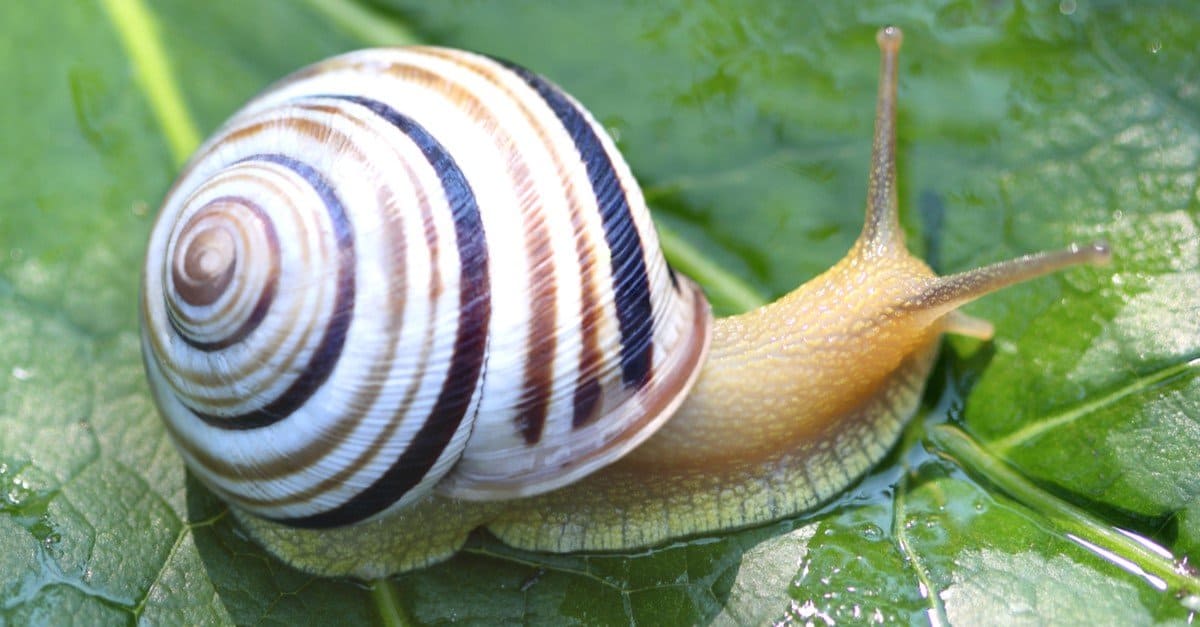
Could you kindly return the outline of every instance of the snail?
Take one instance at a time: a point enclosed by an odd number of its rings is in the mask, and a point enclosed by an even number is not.
[[[142,280],[140,310],[145,368],[166,429],[192,474],[227,503],[250,535],[285,561],[311,572],[372,577],[424,566],[454,554],[472,530],[483,525],[511,546],[544,551],[616,550],[769,521],[811,509],[852,484],[888,451],[917,405],[943,332],[990,338],[993,326],[957,308],[997,289],[1077,264],[1104,264],[1111,254],[1102,242],[1030,255],[942,277],[907,251],[898,218],[895,164],[895,110],[900,29],[888,26],[877,33],[882,58],[865,227],[844,260],[769,306],[714,321],[701,289],[666,265],[638,185],[607,133],[579,103],[545,78],[507,62],[459,50],[421,47],[360,50],[299,70],[252,100],[199,149],[168,193],[152,230]]]

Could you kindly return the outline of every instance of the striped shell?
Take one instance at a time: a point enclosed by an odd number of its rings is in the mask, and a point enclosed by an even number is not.
[[[640,190],[610,138],[579,104],[550,82],[519,67],[465,52],[437,48],[371,49],[336,57],[288,77],[249,103],[197,152],[165,200],[149,243],[142,289],[143,349],[148,375],[168,431],[194,474],[224,499],[257,515],[297,526],[320,527],[355,523],[411,501],[433,489],[458,499],[491,500],[539,493],[562,486],[608,464],[649,436],[675,410],[697,376],[708,346],[710,314],[700,290],[666,266]]]

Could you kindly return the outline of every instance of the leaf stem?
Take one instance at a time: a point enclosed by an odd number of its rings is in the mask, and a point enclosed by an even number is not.
[[[656,223],[661,247],[672,266],[701,284],[712,301],[739,313],[767,304],[767,299],[747,282],[709,260],[705,255],[671,230],[658,223]]]
[[[1183,560],[1177,560],[1170,552],[1147,539],[1114,527],[1085,511],[1055,496],[1031,482],[960,429],[949,425],[938,425],[929,430],[929,437],[938,450],[938,454],[956,463],[970,474],[983,479],[1044,517],[1070,540],[1109,562],[1141,578],[1160,590],[1173,592],[1183,605],[1190,607],[1200,601],[1200,575]]]
[[[1085,403],[1057,415],[1052,415],[1043,420],[1029,424],[989,443],[988,448],[995,454],[1002,456],[1015,447],[1039,437],[1046,433],[1070,423],[1101,408],[1113,405],[1122,399],[1155,387],[1176,377],[1188,374],[1189,370],[1200,369],[1200,358],[1193,358],[1157,371],[1138,376],[1133,382],[1108,394]]]
[[[371,596],[374,602],[382,624],[388,627],[403,627],[412,624],[406,615],[400,601],[395,594],[391,580],[383,578],[371,581],[370,586]]]
[[[921,558],[920,554],[912,549],[906,529],[906,507],[909,490],[911,484],[910,475],[906,472],[898,488],[894,502],[892,526],[892,533],[902,553],[912,566],[919,583],[921,596],[927,601],[928,605],[925,615],[932,627],[944,627],[950,625],[944,605],[931,577]]]
[[[151,10],[140,0],[102,0],[102,4],[133,67],[135,82],[143,93],[166,137],[169,149],[176,165],[181,166],[200,143],[201,137],[174,77],[158,25]]]

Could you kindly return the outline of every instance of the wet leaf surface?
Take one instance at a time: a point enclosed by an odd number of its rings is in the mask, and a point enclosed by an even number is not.
[[[1163,579],[1136,551],[1098,550],[1094,539],[1115,526],[1147,539],[1179,564],[1200,559],[1200,382],[1200,239],[1196,189],[1200,139],[1196,8],[1183,0],[1133,8],[1114,2],[793,3],[772,1],[561,6],[535,2],[232,2],[50,2],[0,7],[0,75],[10,96],[0,100],[0,618],[9,623],[367,623],[740,624],[779,621],[1011,623],[1182,622],[1200,608],[1194,574]],[[1077,270],[1001,292],[968,309],[996,323],[994,343],[951,338],[920,415],[888,461],[833,503],[796,519],[619,555],[555,556],[517,552],[480,533],[458,557],[438,566],[375,583],[313,578],[281,564],[244,538],[223,506],[187,475],[158,422],[141,370],[135,301],[144,243],[158,204],[193,139],[210,131],[250,95],[289,71],[336,52],[408,39],[469,48],[514,60],[550,77],[578,97],[611,129],[642,183],[660,224],[685,248],[667,251],[683,261],[693,252],[713,265],[697,275],[724,314],[782,293],[836,261],[856,235],[861,220],[877,73],[874,30],[890,22],[905,28],[900,95],[901,205],[911,244],[944,273],[1072,241],[1106,238],[1117,253],[1112,268]],[[1074,507],[1086,514],[1081,533],[1066,532],[1060,515]],[[943,422],[976,448],[946,450]],[[1016,491],[992,470],[992,461],[1029,483]]]

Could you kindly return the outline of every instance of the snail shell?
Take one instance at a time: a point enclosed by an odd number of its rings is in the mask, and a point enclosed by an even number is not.
[[[710,310],[699,288],[667,267],[638,185],[609,137],[586,110],[552,83],[521,68],[467,52],[436,48],[360,50],[294,73],[245,106],[197,152],[165,200],[151,237],[144,271],[141,309],[146,369],[169,433],[192,471],[220,497],[258,516],[305,528],[353,524],[414,500],[434,489],[456,498],[491,500],[541,493],[574,481],[619,457],[653,433],[678,407],[700,370],[710,338]]]

